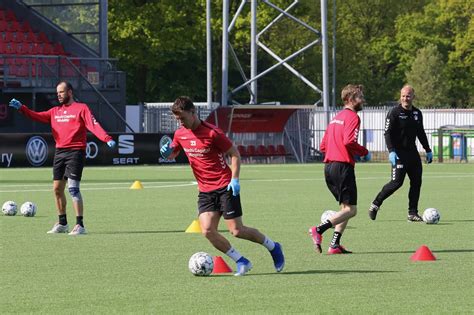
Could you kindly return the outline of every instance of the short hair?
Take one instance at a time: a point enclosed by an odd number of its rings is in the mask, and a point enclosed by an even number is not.
[[[171,108],[171,111],[175,114],[177,114],[183,111],[193,111],[194,113],[195,107],[192,101],[189,97],[185,96],[179,96],[175,101]]]
[[[363,85],[359,85],[347,84],[343,89],[341,93],[341,98],[345,105],[349,100],[350,100],[354,99],[358,94],[362,94],[364,89]]]
[[[66,86],[66,90],[70,90],[72,92],[74,91],[73,87],[71,83],[67,81],[62,81],[58,83],[57,86],[62,85],[60,84],[64,84]]]
[[[415,89],[413,88],[414,87],[408,84],[405,84],[400,91],[407,88],[411,89],[413,95],[414,93],[415,95]]]

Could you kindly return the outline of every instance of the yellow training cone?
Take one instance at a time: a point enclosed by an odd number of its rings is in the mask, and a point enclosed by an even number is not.
[[[137,180],[138,181],[136,181],[131,185],[130,189],[142,189],[144,188],[141,182]]]
[[[188,227],[185,231],[185,233],[201,233],[201,229],[200,224],[198,220],[193,220],[193,221]]]

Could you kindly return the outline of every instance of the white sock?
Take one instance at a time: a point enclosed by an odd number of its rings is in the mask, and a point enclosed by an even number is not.
[[[236,262],[241,258],[243,257],[235,248],[231,247],[226,253],[226,255],[230,257],[230,258]]]
[[[265,236],[265,239],[262,245],[266,247],[269,251],[271,251],[275,248],[275,244],[272,240]]]

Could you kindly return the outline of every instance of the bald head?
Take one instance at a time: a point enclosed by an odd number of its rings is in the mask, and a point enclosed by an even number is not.
[[[413,87],[409,85],[405,85],[401,90],[400,95],[400,102],[403,108],[409,110],[411,109],[413,100],[415,97],[415,91]]]

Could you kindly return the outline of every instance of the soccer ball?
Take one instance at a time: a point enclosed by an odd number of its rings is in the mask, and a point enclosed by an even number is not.
[[[321,217],[321,221],[322,223],[326,221],[327,220],[331,219],[337,212],[333,210],[326,210],[322,213]]]
[[[37,206],[33,203],[28,201],[28,202],[23,203],[20,209],[20,212],[23,216],[28,217],[34,217],[37,211]]]
[[[188,266],[191,273],[195,275],[196,276],[207,276],[211,274],[214,266],[213,259],[208,253],[202,252],[197,252],[191,256]]]
[[[2,209],[3,214],[8,216],[12,216],[16,215],[17,211],[17,204],[13,201],[7,201],[3,204]]]
[[[436,224],[439,222],[440,218],[440,214],[438,210],[434,208],[427,208],[424,212],[422,217],[424,222],[427,224]]]

